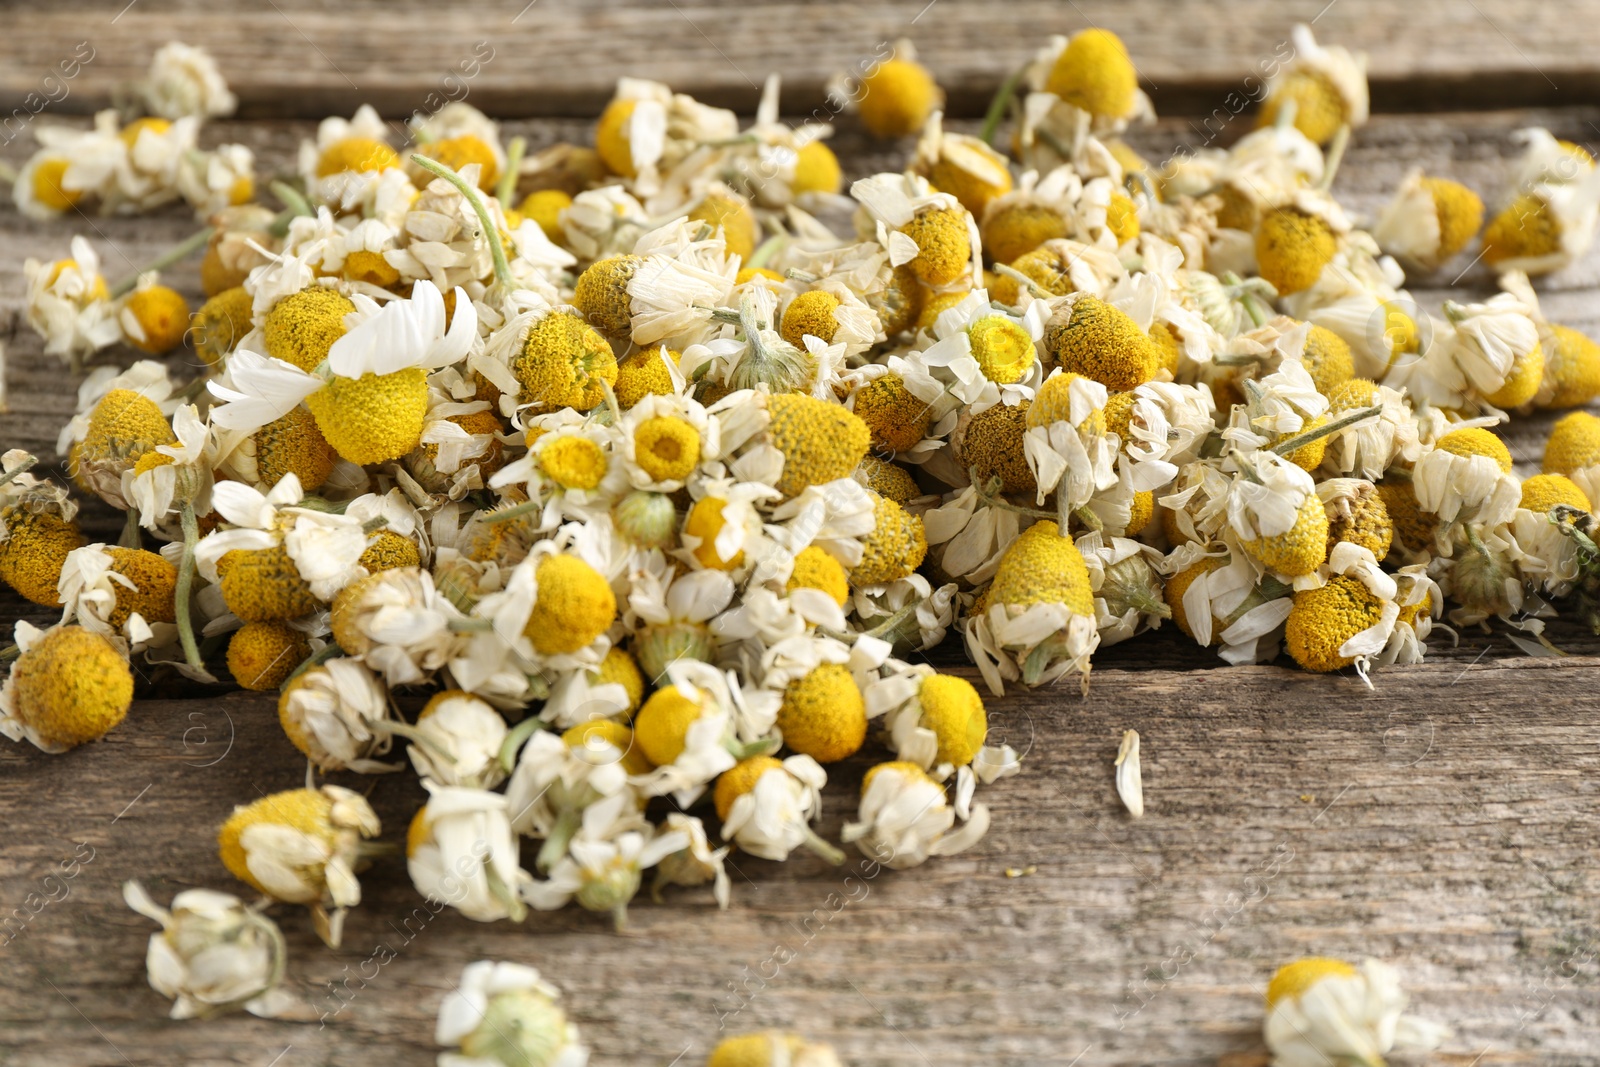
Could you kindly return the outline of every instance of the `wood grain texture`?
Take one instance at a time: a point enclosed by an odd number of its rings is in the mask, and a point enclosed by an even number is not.
[[[1258,1062],[1262,990],[1276,963],[1307,952],[1382,956],[1403,968],[1417,1009],[1458,1031],[1434,1064],[1592,1064],[1597,989],[1594,836],[1600,749],[1588,724],[1597,660],[1419,667],[1384,678],[1374,694],[1353,681],[1263,667],[1185,675],[1098,670],[1086,702],[1052,691],[994,703],[994,730],[1028,753],[1025,772],[982,793],[995,812],[991,835],[973,851],[906,872],[834,869],[807,857],[780,865],[736,857],[734,908],[719,915],[702,892],[674,889],[666,907],[638,900],[626,935],[577,909],[489,926],[423,910],[396,857],[368,872],[341,951],[325,951],[295,908],[274,911],[290,935],[292,981],[328,1024],[226,1019],[171,1024],[141,975],[149,924],[120,905],[120,882],[138,876],[161,898],[193,885],[238,890],[215,858],[213,829],[236,803],[300,783],[304,767],[277,728],[271,700],[254,695],[143,703],[107,741],[58,758],[10,745],[0,750],[0,802],[11,815],[0,871],[0,922],[12,918],[12,940],[0,950],[0,1022],[14,1067],[140,1063],[425,1066],[435,1010],[466,962],[487,956],[536,964],[560,986],[601,1066],[702,1062],[720,1030],[799,1025],[859,1066],[1097,1064],[1191,1065]],[[1131,822],[1115,799],[1111,764],[1121,729],[1142,730],[1147,816]],[[422,796],[410,774],[345,782],[370,788],[389,840],[398,840]],[[819,829],[832,837],[851,808],[862,759],[836,770]],[[75,879],[46,882],[72,856],[82,860]],[[61,897],[31,914],[28,894]]]
[[[1313,21],[1320,39],[1369,53],[1374,99],[1379,110],[1575,103],[1591,100],[1600,80],[1593,58],[1600,34],[1586,0],[1411,0],[1403,5],[1377,0],[1238,0],[1223,7],[1201,0],[1016,0],[1001,5],[980,0],[817,0],[813,2],[678,0],[646,5],[619,0],[498,0],[440,5],[413,0],[280,0],[263,5],[222,5],[191,0],[138,0],[130,4],[67,0],[14,21],[0,41],[0,111],[20,106],[51,68],[88,40],[93,56],[55,107],[80,112],[106,105],[121,86],[142,76],[155,49],[174,37],[208,48],[222,63],[248,117],[347,113],[363,101],[403,115],[424,107],[429,93],[458,94],[463,69],[472,100],[494,115],[587,115],[610,96],[618,73],[658,79],[713,103],[750,108],[768,71],[782,74],[791,106],[803,111],[820,105],[829,75],[866,69],[899,38],[910,38],[950,95],[952,114],[979,114],[996,85],[1051,35],[1103,24],[1123,36],[1159,113],[1205,114],[1287,52],[1290,26]],[[491,54],[490,61],[464,68],[459,64]]]
[[[1028,753],[1024,774],[986,791],[995,828],[972,852],[907,872],[854,877],[806,859],[782,866],[738,858],[734,909],[720,915],[695,891],[673,891],[667,907],[640,900],[626,936],[575,910],[487,927],[447,914],[421,922],[402,862],[386,859],[365,876],[366,902],[351,918],[343,951],[325,951],[294,909],[275,911],[290,934],[294,986],[329,1017],[327,1025],[236,1019],[172,1024],[142,978],[148,924],[120,904],[120,882],[140,876],[162,900],[191,885],[240,891],[215,859],[214,829],[234,805],[302,782],[304,766],[277,728],[272,699],[237,692],[176,701],[165,684],[147,684],[127,723],[102,743],[59,758],[8,744],[0,748],[0,808],[11,816],[0,860],[0,1062],[26,1067],[169,1063],[212,1065],[430,1064],[433,1014],[464,963],[487,956],[534,963],[560,984],[600,1066],[702,1062],[719,1028],[802,1027],[859,1065],[1205,1064],[1262,1065],[1260,992],[1276,963],[1306,952],[1385,957],[1401,967],[1420,1011],[1458,1030],[1436,1064],[1592,1064],[1600,1000],[1596,792],[1600,750],[1591,730],[1600,643],[1561,627],[1555,642],[1582,655],[1558,662],[1521,659],[1502,635],[1465,634],[1458,649],[1439,639],[1427,666],[1381,671],[1371,694],[1349,676],[1311,676],[1279,667],[1229,668],[1169,631],[1101,652],[1087,702],[1061,689],[990,702],[997,734]],[[53,455],[55,433],[72,411],[72,383],[21,320],[23,258],[62,256],[69,228],[87,233],[117,277],[191,231],[185,214],[43,226],[0,211],[0,336],[7,346],[10,411],[0,417],[0,444]],[[1534,122],[1592,143],[1600,111],[1381,116],[1359,134],[1340,174],[1340,198],[1371,212],[1413,163],[1453,176],[1491,197],[1502,183],[1515,129]],[[1592,257],[1541,287],[1550,317],[1600,335],[1600,257]],[[287,167],[307,122],[234,122],[208,127],[207,138],[251,143],[265,172]],[[1142,731],[1148,816],[1130,822],[1114,797],[1111,761],[1124,728]],[[397,841],[422,795],[410,774],[340,782],[372,790],[388,839]],[[842,119],[836,144],[853,176],[901,165]],[[857,759],[833,776],[821,830],[836,836],[866,762]],[[1202,138],[1192,125],[1171,120],[1135,138],[1153,156]],[[1523,465],[1537,461],[1548,419],[1519,421],[1506,436]],[[512,123],[535,142],[585,138],[585,122]],[[1414,293],[1434,307],[1471,254]],[[115,513],[90,505],[84,524],[95,536],[115,536]],[[0,618],[50,616],[13,598],[0,600]],[[44,880],[85,850],[93,855],[67,883]],[[193,263],[168,272],[171,283],[197,296]],[[1457,286],[1485,295],[1493,280],[1473,267]],[[373,974],[379,945],[396,957]]]

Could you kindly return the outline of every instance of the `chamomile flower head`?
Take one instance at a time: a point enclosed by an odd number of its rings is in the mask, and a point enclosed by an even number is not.
[[[247,907],[233,895],[198,888],[181,892],[173,899],[171,910],[158,906],[136,880],[123,885],[123,898],[131,909],[160,924],[162,930],[150,936],[146,956],[147,977],[153,989],[174,1000],[170,1018],[205,1018],[238,1008],[265,1019],[290,1013],[297,999],[283,987],[287,950],[281,930],[259,907]]]
[[[1004,263],[1025,274],[1048,290],[1061,272],[1053,271],[1047,276],[1037,278],[1030,268],[1037,261],[1031,260],[1026,264],[1017,262],[1039,249],[1048,241],[1066,238],[1070,235],[1070,222],[1063,212],[1053,206],[1022,202],[1009,204],[1004,196],[992,201],[984,214],[980,233],[985,252],[997,263]],[[996,297],[1009,304],[1015,304],[1015,294],[1002,294],[997,285]]]
[[[461,642],[449,628],[458,615],[454,605],[437,593],[431,572],[414,565],[377,570],[348,584],[333,599],[329,620],[335,640],[346,653],[378,671],[391,686],[423,683],[458,654]]]
[[[175,596],[178,568],[156,552],[94,544],[75,549],[65,560],[58,588],[66,621],[77,620],[82,626],[99,633],[124,637],[137,647],[150,642],[152,635],[150,624],[175,623]]]
[[[100,273],[99,258],[88,241],[79,236],[71,240],[71,257],[45,262],[29,258],[23,265],[27,285],[26,317],[29,324],[44,340],[46,353],[70,361],[77,361],[119,340],[122,332],[106,281]]]
[[[1163,362],[1161,352],[1145,331],[1123,310],[1092,295],[1085,293],[1067,297],[1056,307],[1042,334],[1044,350],[1061,368],[1101,383],[1114,392],[1131,390],[1151,379]]]
[[[266,354],[309,372],[314,370],[327,359],[333,344],[346,334],[345,317],[357,311],[355,304],[335,288],[313,285],[286,296],[272,305],[261,322],[261,335]]]
[[[1383,250],[1409,266],[1425,271],[1435,270],[1467,246],[1483,225],[1484,204],[1475,192],[1460,183],[1444,178],[1426,176],[1419,167],[1407,174],[1392,200],[1381,211],[1372,234]]]
[[[918,62],[909,42],[895,41],[894,51],[889,58],[875,65],[860,81],[859,86],[851,96],[863,123],[874,137],[885,140],[901,138],[919,132],[942,103],[943,95],[929,70]]]
[[[321,770],[352,769],[370,771],[384,769],[385,765],[374,758],[388,751],[391,739],[383,725],[389,717],[387,693],[377,677],[354,658],[336,658],[305,670],[283,686],[278,705],[279,722],[290,742]]]
[[[498,756],[508,731],[501,714],[483,700],[458,690],[446,690],[434,695],[418,716],[408,755],[419,777],[444,785],[494,789],[507,775]]]
[[[948,287],[968,276],[975,287],[981,281],[981,240],[975,218],[949,193],[934,192],[926,180],[916,175],[881,174],[852,183],[850,195],[862,205],[856,223],[863,234],[874,233],[879,243],[888,250],[891,267],[905,266],[918,281],[935,289]]]
[[[211,367],[220,367],[227,356],[252,329],[253,299],[241,285],[225,289],[209,298],[194,314],[189,325],[196,353]]]
[[[608,629],[616,617],[617,603],[609,582],[592,566],[574,554],[558,552],[543,556],[532,569],[536,598],[522,631],[539,654],[549,656],[569,654],[588,648]]]
[[[93,409],[78,460],[78,476],[106,501],[121,509],[127,507],[122,490],[123,476],[132,471],[141,458],[157,447],[177,443],[177,437],[158,405],[147,396],[129,389],[113,389],[102,397]]]
[[[1577,182],[1566,184],[1545,182],[1519,187],[1516,195],[1487,223],[1482,234],[1483,260],[1500,271],[1520,270],[1530,274],[1542,274],[1563,268],[1583,255],[1592,243],[1600,207],[1600,177],[1593,172]]]
[[[1477,426],[1467,426],[1442,435],[1417,463],[1413,471],[1412,484],[1418,505],[1424,511],[1437,516],[1446,529],[1455,521],[1495,524],[1508,520],[1520,497],[1518,481],[1511,472],[1512,458],[1504,443],[1490,431]]]
[[[912,575],[921,564],[927,552],[927,539],[922,519],[891,499],[874,493],[872,497],[873,523],[871,533],[863,540],[861,558],[851,570],[850,579],[855,586],[879,585]]]
[[[785,587],[787,592],[792,593],[801,588],[822,592],[842,608],[847,603],[850,595],[848,571],[836,558],[818,546],[811,545],[796,553],[793,566]]]
[[[1245,552],[1265,569],[1286,579],[1311,574],[1327,557],[1328,517],[1309,474],[1288,460],[1270,452],[1259,452],[1240,457],[1241,474],[1234,480],[1228,499],[1227,511],[1229,523]]]
[[[868,451],[871,433],[863,420],[843,406],[804,395],[740,391],[729,395],[708,410],[721,421],[721,443],[724,456],[743,449],[741,460],[753,474],[756,470],[784,498],[792,498],[807,489],[848,477]]]
[[[841,663],[824,662],[788,682],[784,689],[776,723],[788,748],[825,764],[839,761],[857,752],[866,738],[867,716],[861,691],[848,667]]]
[[[362,841],[378,836],[382,826],[369,804],[360,794],[332,785],[314,789],[297,789],[268,795],[246,806],[237,807],[217,833],[221,861],[235,877],[275,900],[309,906],[322,939],[335,948],[341,940],[344,910],[360,903],[361,889],[355,873],[363,863]]]
[[[720,1042],[712,1051],[705,1067],[840,1067],[840,1062],[830,1046],[810,1042],[795,1034],[776,1031],[764,1031],[730,1037]]]
[[[855,389],[846,404],[868,426],[873,451],[881,454],[910,452],[924,441],[933,425],[937,406],[911,391],[903,375],[891,371],[871,378]]]
[[[577,1029],[557,1003],[559,990],[542,980],[537,970],[522,964],[482,961],[467,965],[458,983],[441,1005],[434,1038],[438,1045],[461,1049],[459,1053],[441,1053],[439,1067],[569,1067],[585,1067],[589,1050],[583,1046]]]
[[[1045,91],[1053,94],[1065,102],[1097,118],[1110,119],[1125,119],[1133,114],[1137,105],[1137,73],[1122,41],[1114,32],[1099,28],[1090,28],[1073,35],[1054,62],[1044,86]]]
[[[809,824],[820,812],[822,786],[826,783],[826,773],[812,757],[801,754],[780,761],[767,755],[748,758],[720,774],[713,795],[718,816],[723,820],[722,837],[752,855],[781,862],[798,847],[808,847],[837,864],[843,861],[842,853],[815,835]]]
[[[229,672],[240,686],[252,692],[278,689],[311,653],[311,645],[305,633],[281,621],[246,622],[230,637],[226,656]]]
[[[628,619],[634,630],[632,648],[643,676],[658,682],[667,676],[667,666],[680,659],[709,662],[714,659],[718,644],[709,623],[728,608],[736,592],[733,580],[719,568],[673,574],[653,565],[635,571],[633,586],[629,594]]]
[[[1393,543],[1395,531],[1382,496],[1374,484],[1360,478],[1328,478],[1316,484],[1317,493],[1324,505],[1328,518],[1328,546],[1330,554],[1338,542],[1348,542],[1368,550],[1380,562],[1386,557]]]
[[[1354,363],[1349,344],[1336,333],[1314,323],[1307,332],[1300,360],[1320,393],[1328,397],[1340,386],[1354,376]]]
[[[1565,408],[1586,405],[1600,394],[1600,346],[1582,332],[1560,324],[1547,324],[1540,339],[1545,359],[1543,379],[1533,403],[1539,408]]]
[[[1522,482],[1520,507],[1535,512],[1544,513],[1558,505],[1565,505],[1586,512],[1592,511],[1591,502],[1583,490],[1570,479],[1558,474],[1540,474],[1529,477]]]
[[[1075,544],[1052,521],[1044,520],[1031,526],[1004,551],[992,582],[976,602],[965,624],[967,648],[994,694],[1002,694],[1004,680],[1020,680],[1026,685],[1048,684],[1075,670],[1087,680],[1090,655],[1098,642],[1092,589],[1087,567]]]
[[[520,895],[532,886],[532,876],[519,866],[517,839],[510,824],[508,797],[482,789],[445,785],[427,778],[423,781],[430,798],[414,817],[408,829],[406,844],[407,868],[414,885],[424,896],[451,904],[467,918],[484,923],[508,919],[520,922],[527,912]]]
[[[131,670],[115,639],[80,626],[62,625],[43,631],[19,621],[15,639],[20,652],[0,692],[0,733],[14,741],[27,740],[43,751],[58,754],[102,737],[122,721],[132,703],[134,684]]]
[[[181,294],[167,286],[149,284],[137,288],[122,301],[119,318],[124,335],[133,346],[152,355],[162,355],[181,345],[189,328],[190,315],[189,306]]]
[[[1342,1059],[1354,1063],[1383,1063],[1385,1055],[1395,1050],[1427,1051],[1436,1048],[1449,1033],[1445,1028],[1402,1013],[1407,1002],[1395,970],[1376,960],[1365,961],[1359,968],[1336,958],[1308,957],[1280,967],[1271,980],[1266,995],[1265,1040],[1280,1067],[1308,1067]]]
[[[643,257],[626,254],[604,258],[593,263],[578,277],[572,303],[595,328],[611,334],[626,334],[631,327],[632,315],[627,288],[643,263]]]
[[[977,843],[988,829],[989,815],[985,805],[977,805],[959,830],[954,829],[957,812],[948,803],[944,787],[915,762],[891,761],[871,767],[863,778],[861,799],[856,821],[847,823],[841,831],[841,841],[856,844],[863,854],[893,869],[902,870],[920,865],[932,857],[959,853]]]
[[[922,494],[913,476],[902,466],[869,455],[863,459],[851,476],[865,487],[903,506]]]
[[[1297,204],[1290,204],[1267,211],[1256,226],[1255,253],[1261,276],[1283,296],[1303,291],[1315,284],[1338,250],[1338,232],[1323,213],[1305,210]]]
[[[671,394],[677,392],[683,382],[681,376],[675,373],[681,354],[661,346],[652,346],[639,349],[618,361],[614,392],[621,407],[625,410],[632,408],[646,396]]]
[[[748,201],[730,190],[712,189],[688,213],[689,223],[702,223],[711,228],[713,232],[720,230],[727,254],[743,262],[751,257],[760,233],[759,225]]]
[[[74,518],[78,510],[63,488],[27,473],[16,473],[21,464],[31,462],[31,457],[17,449],[5,453],[3,465],[9,480],[0,487],[0,580],[34,603],[49,607],[59,607],[58,586],[63,567],[70,553],[85,543]]]
[[[979,138],[944,132],[941,112],[935,112],[922,132],[911,165],[913,170],[927,178],[933,187],[955,196],[972,215],[981,218],[990,201],[1011,191],[1013,184],[1007,159]]]
[[[524,218],[536,223],[550,240],[560,243],[566,237],[561,222],[561,215],[573,202],[573,197],[566,191],[556,188],[546,188],[529,193],[516,208]]]
[[[605,338],[579,316],[559,311],[551,311],[527,325],[511,362],[511,369],[520,388],[519,402],[539,410],[568,407],[587,412],[604,400],[604,388],[617,380],[617,364],[614,352]]]
[[[1365,55],[1353,55],[1340,46],[1324,47],[1316,42],[1308,26],[1296,25],[1292,32],[1293,58],[1271,81],[1258,120],[1260,126],[1272,126],[1279,121],[1280,112],[1291,104],[1295,107],[1293,126],[1316,144],[1328,144],[1341,126],[1358,127],[1367,121],[1369,106]]]

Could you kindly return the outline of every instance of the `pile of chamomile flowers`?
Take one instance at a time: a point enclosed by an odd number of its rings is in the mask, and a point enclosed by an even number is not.
[[[75,490],[126,512],[119,544],[86,543],[72,494],[13,449],[0,476],[0,580],[63,617],[49,631],[18,623],[0,731],[56,753],[105,735],[130,708],[132,662],[276,694],[283,733],[317,773],[415,771],[429,795],[404,836],[415,887],[486,923],[573,904],[622,920],[640,888],[703,887],[726,907],[732,851],[777,861],[803,851],[840,863],[844,844],[893,869],[970,848],[990,822],[977,790],[1021,770],[1018,752],[990,739],[983,694],[922,656],[945,639],[961,640],[990,696],[1069,680],[1087,690],[1094,651],[1169,624],[1234,665],[1288,657],[1321,673],[1421,660],[1431,628],[1502,621],[1536,636],[1559,602],[1587,603],[1600,586],[1589,511],[1600,486],[1600,418],[1578,410],[1556,424],[1540,475],[1520,481],[1496,429],[1515,411],[1582,407],[1600,394],[1600,348],[1542,315],[1530,280],[1583,256],[1600,215],[1600,172],[1582,148],[1532,129],[1496,212],[1459,182],[1415,172],[1374,219],[1357,219],[1329,191],[1351,134],[1368,116],[1365,62],[1300,30],[1252,131],[1235,144],[1152,163],[1121,138],[1154,115],[1120,39],[1101,28],[1051,40],[1003,92],[981,137],[946,130],[937,82],[905,43],[839,97],[873,136],[904,140],[906,168],[845,182],[825,124],[782,122],[774,76],[751,123],[652,81],[623,77],[586,145],[528,147],[464,101],[412,119],[406,147],[370,107],[322,121],[263,205],[248,158],[193,148],[194,131],[233,100],[205,53],[170,45],[153,64],[138,132],[112,112],[78,135],[44,126],[13,195],[37,218],[195,204],[207,226],[153,267],[113,288],[84,237],[65,259],[27,263],[27,321],[74,369],[92,361],[57,445]],[[221,864],[266,899],[303,906],[332,945],[384,828],[359,791],[309,782],[241,806],[218,832]],[[1503,291],[1424,314],[1402,287],[1476,244]],[[837,842],[815,831],[829,768],[864,751],[875,757]],[[118,185],[182,127],[185,162],[141,197]],[[161,267],[200,253],[201,306],[159,281]],[[127,345],[159,358],[189,344],[200,374],[177,378],[161,358],[107,362]],[[206,194],[183,176],[204,161]]]

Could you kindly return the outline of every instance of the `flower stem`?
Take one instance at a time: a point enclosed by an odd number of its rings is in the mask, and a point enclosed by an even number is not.
[[[197,644],[191,617],[191,590],[195,569],[195,554],[199,536],[197,521],[192,503],[186,502],[180,507],[180,516],[184,540],[184,546],[175,588],[175,614],[181,643],[187,664],[194,669],[204,669],[204,663]]]
[[[561,810],[555,825],[541,847],[535,859],[535,865],[540,874],[547,874],[554,865],[564,855],[571,840],[581,825],[581,816],[578,810],[571,807],[566,807]]]
[[[838,848],[822,838],[807,827],[804,845],[811,851],[828,862],[836,866],[842,865],[846,858],[845,854]]]
[[[746,266],[751,269],[761,269],[789,244],[791,238],[785,234],[780,234],[770,238],[764,242],[755,250]]]
[[[1325,192],[1330,190],[1347,148],[1351,135],[1351,127],[1346,123],[1339,127],[1327,152],[1322,179],[1318,184],[1318,188]]]
[[[998,128],[1024,74],[1026,68],[1018,67],[999,87],[989,105],[980,134],[981,140],[992,147]]]
[[[39,462],[37,456],[29,454],[18,466],[0,475],[0,487],[12,481],[17,477],[29,470]]]
[[[503,206],[510,204],[515,195],[521,163],[528,145],[524,137],[517,136],[510,141],[507,150],[507,165],[496,186],[495,195]]]
[[[996,272],[1013,280],[1039,297],[1047,299],[1054,295],[1031,278],[1008,265],[996,263],[994,267]]]
[[[536,716],[531,716],[509,730],[500,748],[498,758],[503,769],[509,774],[515,770],[518,752],[524,743],[535,733],[544,728],[546,724]]]
[[[133,290],[141,275],[153,271],[159,271],[184,259],[204,246],[215,232],[214,228],[208,226],[196,232],[120,282],[111,291],[111,298],[118,298]]]
[[[139,550],[143,547],[139,531],[140,519],[138,508],[130,504],[125,514],[125,520],[124,527],[119,539],[119,547],[128,549]]]
[[[481,521],[486,524],[496,524],[513,520],[542,509],[542,502],[530,500],[506,509],[492,512],[482,517]]]
[[[1278,456],[1286,456],[1309,444],[1381,413],[1382,409],[1381,405],[1376,405],[1352,412],[1324,425],[1311,429],[1272,446],[1269,450]]]
[[[477,214],[490,248],[493,260],[496,285],[508,293],[515,285],[498,231],[477,190],[463,180],[456,171],[438,162],[420,154],[412,154],[411,160],[425,170],[445,180],[457,189]]]

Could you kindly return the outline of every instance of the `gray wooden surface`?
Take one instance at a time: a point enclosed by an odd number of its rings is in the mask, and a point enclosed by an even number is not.
[[[627,935],[576,909],[488,927],[443,914],[407,942],[402,923],[419,901],[396,858],[373,868],[340,952],[324,950],[300,913],[283,908],[294,987],[328,1017],[325,1025],[235,1018],[172,1024],[142,978],[147,922],[121,906],[120,882],[140,876],[161,900],[190,885],[241,891],[215,860],[214,829],[235,804],[301,783],[304,765],[278,731],[272,699],[154,683],[108,741],[62,757],[0,746],[0,931],[0,1063],[29,1067],[133,1064],[428,1065],[436,1006],[465,962],[491,956],[536,964],[560,986],[600,1065],[699,1063],[726,1028],[795,1027],[832,1042],[853,1065],[1263,1065],[1260,994],[1275,965],[1303,953],[1382,957],[1400,966],[1419,1010],[1458,1031],[1431,1063],[1575,1065],[1600,1062],[1595,729],[1600,642],[1565,625],[1552,631],[1569,659],[1529,661],[1500,634],[1439,635],[1427,666],[1381,671],[1370,694],[1350,676],[1311,676],[1277,666],[1231,669],[1168,632],[1103,652],[1086,702],[1061,689],[990,702],[995,731],[1027,753],[1024,774],[987,791],[995,826],[971,853],[864,880],[804,859],[783,866],[740,858],[729,913],[682,889],[663,907],[639,900]],[[205,44],[236,67],[235,85],[250,113],[318,115],[370,98],[402,114],[470,42],[493,34],[497,52],[468,97],[493,112],[590,114],[621,69],[735,101],[751,96],[733,69],[794,73],[797,106],[862,43],[910,32],[968,110],[1042,33],[1102,21],[1125,34],[1162,110],[1209,112],[1206,93],[1238,76],[1316,4],[1232,4],[1226,17],[1197,2],[842,5],[537,3],[507,30],[477,14],[405,2],[327,6],[283,0],[248,12],[141,0],[110,24],[120,3],[31,10],[0,35],[0,95],[26,91],[31,65],[92,32],[98,53],[59,111],[89,110],[172,35]],[[1507,87],[1493,102],[1581,98],[1593,69],[1591,5],[1421,2],[1408,8],[1335,0],[1317,29],[1373,52],[1376,97],[1435,107]],[[72,384],[20,319],[23,258],[62,256],[71,230],[88,234],[117,278],[191,231],[184,214],[42,226],[0,210],[0,336],[7,350],[10,411],[0,416],[0,444],[52,454],[56,431],[72,411]],[[1414,162],[1495,194],[1520,127],[1536,122],[1583,143],[1600,139],[1600,110],[1380,115],[1357,137],[1340,176],[1341,199],[1371,211]],[[1600,336],[1600,258],[1594,257],[1542,287],[1550,317]],[[208,126],[205,140],[251,143],[264,170],[287,169],[307,121],[251,119]],[[1142,732],[1148,815],[1131,822],[1114,796],[1111,762],[1125,728]],[[397,841],[422,795],[409,775],[366,781],[389,838]],[[836,146],[852,174],[900,165],[841,118]],[[1450,285],[1481,295],[1492,282],[1467,256],[1413,291],[1429,305]],[[834,777],[821,830],[836,835],[864,763],[855,760]],[[509,125],[538,144],[584,137],[587,121],[546,119]],[[1134,138],[1156,156],[1198,138],[1179,118]],[[1519,461],[1536,463],[1549,420],[1527,420],[1506,433]],[[94,852],[69,883],[45,882],[60,861]],[[90,505],[85,528],[114,537],[116,515]],[[0,619],[49,617],[9,596]],[[197,295],[193,263],[167,273],[174,285]],[[380,945],[396,957],[361,986]],[[344,1008],[327,986],[357,975]],[[523,0],[483,9],[509,24]],[[21,138],[0,151],[13,164],[25,155]],[[1484,70],[1458,97],[1439,91]]]

